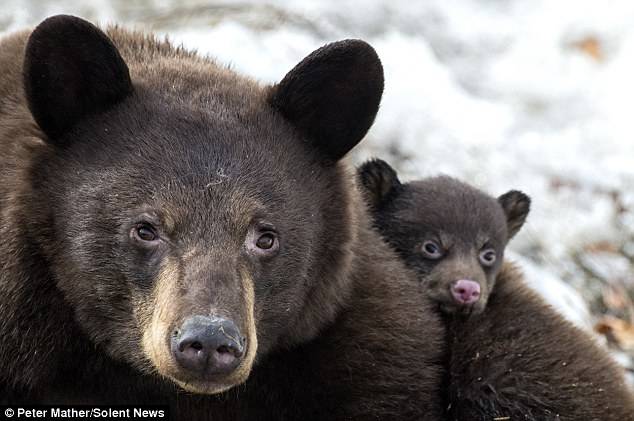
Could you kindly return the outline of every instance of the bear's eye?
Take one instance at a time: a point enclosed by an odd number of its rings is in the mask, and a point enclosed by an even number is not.
[[[491,249],[486,249],[481,252],[479,256],[480,263],[484,266],[491,266],[495,263],[496,259],[496,254],[495,250]]]
[[[272,233],[268,232],[263,234],[257,239],[256,244],[257,247],[264,250],[269,250],[274,247],[276,240],[276,236]]]
[[[134,238],[144,242],[152,242],[158,240],[159,236],[155,228],[149,224],[144,223],[138,225],[132,229],[132,233],[131,233]]]
[[[443,252],[442,248],[434,240],[428,240],[423,243],[421,250],[422,249],[423,256],[429,259],[436,260],[442,258]]]
[[[245,246],[248,252],[258,257],[266,258],[274,256],[279,250],[279,240],[277,232],[270,227],[264,227],[253,229],[247,237]]]

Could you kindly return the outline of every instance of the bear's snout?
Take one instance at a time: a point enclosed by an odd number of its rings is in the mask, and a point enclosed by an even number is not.
[[[479,299],[480,295],[480,287],[479,283],[471,280],[462,279],[452,283],[451,288],[450,288],[452,296],[456,302],[460,305],[468,305],[476,303]]]
[[[171,349],[175,359],[181,368],[198,378],[205,378],[211,375],[231,373],[240,363],[245,352],[245,339],[233,321],[224,318],[196,315],[185,320],[179,329],[174,332],[171,343]]]

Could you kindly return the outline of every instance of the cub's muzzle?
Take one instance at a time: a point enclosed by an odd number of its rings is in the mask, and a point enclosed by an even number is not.
[[[453,298],[455,302],[459,305],[471,305],[478,301],[480,297],[481,292],[479,283],[471,280],[461,279],[451,284],[450,289]]]

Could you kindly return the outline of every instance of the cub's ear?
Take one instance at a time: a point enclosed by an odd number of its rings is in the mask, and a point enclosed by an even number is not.
[[[36,122],[47,136],[50,142],[56,145],[63,145],[64,141],[59,138],[81,119],[89,114],[103,111],[128,96],[133,90],[128,68],[118,51],[106,34],[90,23],[77,17],[65,15],[57,15],[47,19],[37,26],[30,36],[26,47],[23,71],[25,93],[29,108]]]
[[[389,196],[397,190],[401,185],[396,172],[391,166],[381,159],[374,159],[366,162],[357,169],[357,175],[360,187],[368,204],[375,209],[380,207],[387,200]]]
[[[340,159],[362,139],[372,124],[378,110],[384,86],[383,69],[377,54],[371,46],[360,40],[345,40],[329,44],[313,52],[288,73],[279,84],[272,87],[269,98],[270,104],[277,109],[309,139],[328,161],[336,161]]]
[[[508,239],[510,240],[520,229],[523,225],[529,213],[531,200],[527,195],[519,191],[512,190],[498,197],[498,200],[506,216],[507,220]]]

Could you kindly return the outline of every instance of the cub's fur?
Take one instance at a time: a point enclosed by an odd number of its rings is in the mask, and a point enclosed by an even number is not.
[[[402,184],[394,170],[384,161],[377,159],[366,163],[359,168],[359,180],[367,200],[374,214],[375,223],[386,239],[405,261],[425,278],[425,292],[444,313],[480,313],[485,309],[489,295],[494,287],[508,241],[519,231],[529,213],[530,199],[520,191],[510,191],[496,199],[458,180],[445,176],[435,177]]]
[[[359,168],[360,184],[374,215],[376,227],[410,267],[416,270],[430,300],[435,302],[447,325],[447,409],[450,420],[594,420],[634,420],[634,400],[624,381],[622,371],[593,340],[562,317],[524,284],[520,271],[508,263],[502,263],[503,251],[508,239],[518,231],[526,218],[530,202],[522,193],[513,191],[495,199],[459,181],[445,177],[430,178],[402,184],[393,169],[384,161],[374,160]],[[483,286],[478,303],[465,306],[457,304],[448,290],[456,279],[474,279]],[[495,265],[484,265],[480,258],[483,248],[496,251]],[[435,242],[441,253],[424,249],[430,240]]]

